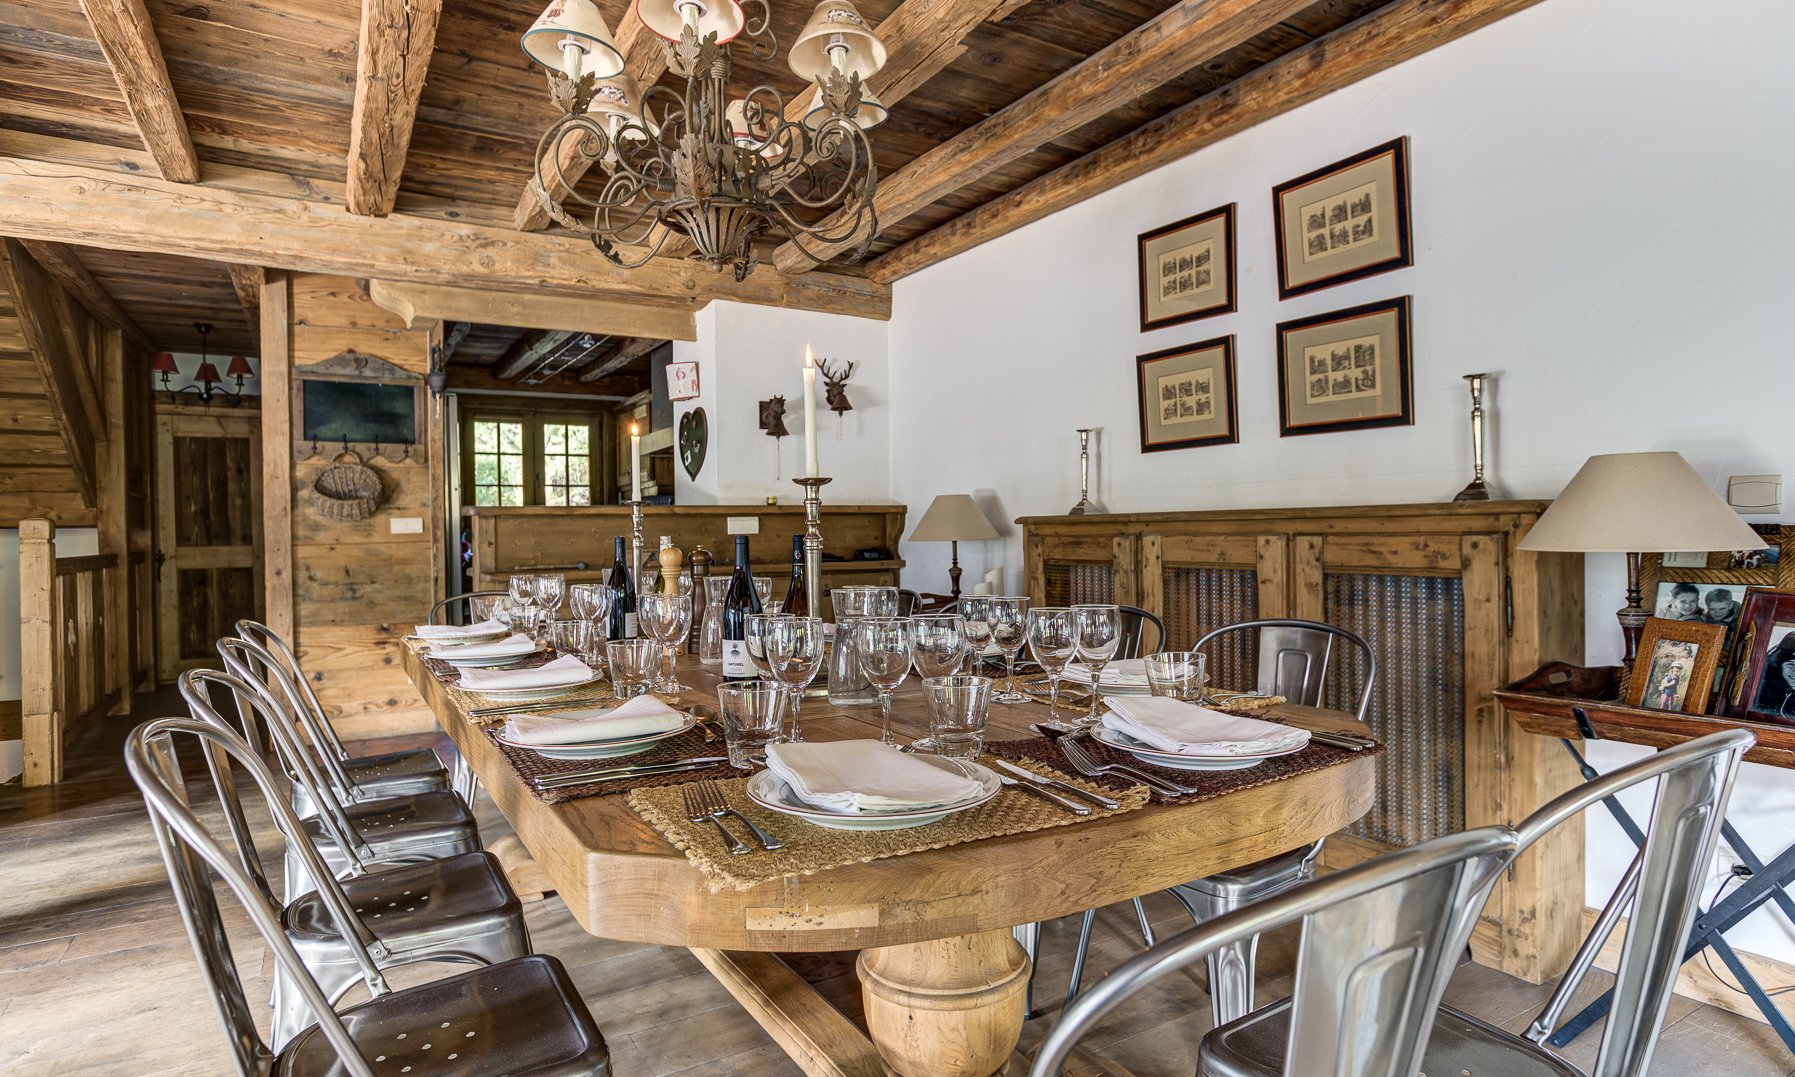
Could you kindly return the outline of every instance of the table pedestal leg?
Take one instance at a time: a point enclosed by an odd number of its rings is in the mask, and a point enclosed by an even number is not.
[[[869,949],[859,955],[857,966],[863,989],[865,1017],[870,1036],[890,1070],[901,1077],[986,1077],[1003,1069],[1020,1039],[1030,962],[1007,928],[919,943]]]

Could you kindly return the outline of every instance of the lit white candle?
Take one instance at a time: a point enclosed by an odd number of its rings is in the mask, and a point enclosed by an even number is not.
[[[811,348],[807,343],[803,375],[804,388],[806,475],[817,478],[820,474],[818,462],[816,402],[816,370]]]
[[[640,501],[641,455],[641,439],[636,424],[632,423],[631,428],[631,501]]]

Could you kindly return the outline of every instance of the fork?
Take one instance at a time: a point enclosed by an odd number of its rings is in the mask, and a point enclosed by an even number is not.
[[[1119,764],[1100,764],[1076,742],[1076,737],[1061,737],[1055,742],[1068,761],[1084,776],[1091,777],[1112,773],[1119,774],[1147,785],[1156,791],[1169,796],[1177,796],[1196,792],[1193,788]]]
[[[715,781],[706,780],[696,783],[698,804],[715,820],[726,814],[735,817],[749,829],[764,850],[770,851],[783,848],[785,843],[765,831],[744,814],[728,804],[720,788]]]
[[[696,785],[688,785],[682,788],[682,796],[688,819],[693,822],[699,822],[707,819],[711,821],[724,840],[731,855],[745,855],[751,851],[750,847],[737,838],[725,827],[720,818],[710,812],[701,799]]]

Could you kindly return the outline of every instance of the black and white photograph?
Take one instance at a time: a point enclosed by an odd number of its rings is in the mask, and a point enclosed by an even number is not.
[[[1233,351],[1234,337],[1225,337],[1193,345],[1177,347],[1136,357],[1141,405],[1141,447],[1144,452],[1228,443],[1237,441]],[[1317,379],[1325,383],[1329,375],[1317,375]]]
[[[1667,620],[1688,621],[1726,625],[1729,629],[1736,624],[1742,607],[1743,587],[1732,584],[1699,583],[1667,580],[1659,583],[1652,616]]]
[[[1401,297],[1282,323],[1278,326],[1281,436],[1324,433],[1375,426],[1410,425],[1413,421],[1409,326],[1411,298]]]
[[[1757,690],[1750,709],[1758,716],[1782,719],[1795,719],[1795,623],[1775,623],[1765,642],[1765,657]]]

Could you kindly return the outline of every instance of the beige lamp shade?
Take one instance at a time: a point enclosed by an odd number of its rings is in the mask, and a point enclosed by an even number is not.
[[[745,25],[745,15],[737,0],[636,0],[636,15],[651,32],[670,41],[679,41],[686,26],[686,16],[690,13],[693,28],[699,41],[714,32],[719,44],[729,42],[741,33]]]
[[[623,72],[624,61],[612,38],[610,30],[593,0],[553,0],[521,39],[522,48],[535,62],[552,71],[559,71],[574,79],[589,74],[598,79],[605,79]]]
[[[854,122],[862,129],[870,129],[884,122],[889,117],[889,111],[867,86],[863,84],[860,91],[860,103],[853,118]],[[819,90],[814,99],[814,104],[804,117],[804,123],[813,131],[820,129],[831,113],[823,101]]]
[[[764,110],[757,118],[758,122],[750,123],[747,117],[747,105],[744,99],[731,100],[726,110],[726,118],[733,139],[740,148],[751,150],[758,146],[759,155],[770,162],[777,162],[787,155],[787,148],[779,142],[768,141],[768,116]]]
[[[935,498],[910,536],[911,541],[978,541],[998,538],[999,534],[969,494],[943,494]]]
[[[645,139],[652,131],[642,110],[641,96],[637,82],[625,73],[596,82],[594,95],[589,108],[589,113],[618,118],[620,122],[637,124],[649,131],[632,129],[622,136],[638,140]]]
[[[1592,456],[1518,545],[1519,550],[1550,552],[1668,553],[1762,549],[1766,544],[1677,452],[1643,452]]]
[[[822,0],[792,46],[788,61],[791,69],[801,77],[814,81],[820,80],[835,69],[837,59],[843,74],[858,74],[864,82],[886,64],[886,48],[849,0]],[[835,57],[830,56],[831,49],[838,51]]]

